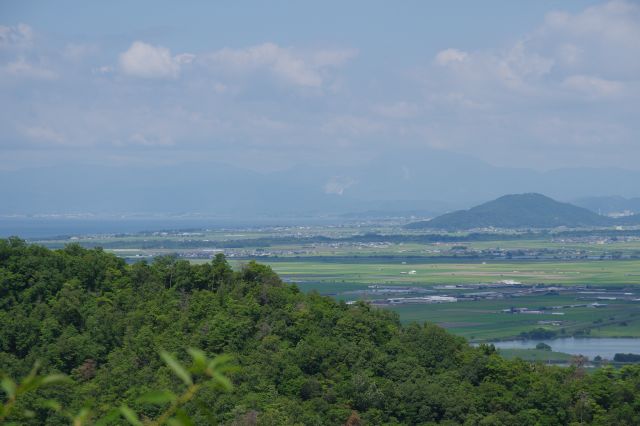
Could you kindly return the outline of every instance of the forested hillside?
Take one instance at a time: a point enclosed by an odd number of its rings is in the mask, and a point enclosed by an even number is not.
[[[567,203],[559,202],[540,194],[532,193],[506,195],[492,201],[479,205],[467,210],[461,210],[445,214],[428,221],[416,222],[408,225],[409,228],[420,229],[424,228],[454,230],[460,230],[489,227],[519,229],[526,228],[552,228],[563,226],[574,228],[600,226],[612,226],[618,224],[614,219],[599,215],[587,209]]]
[[[208,264],[196,265],[169,256],[131,265],[98,249],[86,250],[74,244],[54,252],[16,239],[0,240],[0,369],[5,376],[24,377],[38,359],[45,373],[59,372],[70,376],[73,381],[44,388],[26,396],[9,420],[22,424],[69,424],[69,420],[43,402],[54,398],[71,413],[90,406],[94,420],[124,403],[142,416],[155,417],[164,407],[138,401],[139,396],[153,389],[179,389],[184,386],[157,354],[163,349],[187,361],[186,347],[201,348],[209,357],[224,353],[232,356],[239,368],[229,375],[234,387],[229,393],[205,387],[185,407],[195,424],[274,425],[407,424],[530,425],[585,424],[610,425],[640,425],[640,367],[604,368],[588,374],[579,367],[559,368],[502,359],[489,345],[477,348],[431,324],[402,326],[395,314],[363,304],[349,306],[315,294],[304,295],[295,286],[284,284],[270,268],[251,262],[233,272],[221,254]],[[31,417],[23,417],[25,408],[32,410]],[[126,424],[121,417],[112,424]]]

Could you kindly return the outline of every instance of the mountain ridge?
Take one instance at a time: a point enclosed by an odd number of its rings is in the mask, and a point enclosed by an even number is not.
[[[0,214],[136,212],[226,214],[238,215],[339,214],[378,211],[411,213],[417,211],[425,213],[424,217],[437,215],[453,209],[468,208],[474,204],[506,194],[530,192],[543,193],[559,200],[571,200],[596,194],[607,196],[639,197],[640,190],[634,182],[640,181],[640,171],[608,168],[596,169],[580,168],[543,171],[495,166],[470,156],[435,149],[417,148],[412,150],[403,150],[382,158],[373,158],[351,165],[303,163],[279,171],[259,172],[240,165],[229,165],[223,157],[213,161],[144,166],[95,164],[80,167],[70,164],[47,167],[0,171]]]
[[[586,208],[600,214],[606,215],[626,213],[627,212],[640,213],[640,197],[630,197],[630,198],[614,195],[616,196],[599,196],[583,197],[572,201],[572,203],[578,206]]]
[[[602,216],[585,208],[568,203],[560,202],[539,193],[525,193],[523,194],[509,194],[465,210],[459,210],[439,216],[427,221],[414,222],[406,226],[411,229],[429,229],[460,230],[480,228],[504,228],[508,229],[568,227],[572,228],[587,227],[602,227],[620,225],[631,225],[640,224],[640,215],[629,216],[620,220]]]

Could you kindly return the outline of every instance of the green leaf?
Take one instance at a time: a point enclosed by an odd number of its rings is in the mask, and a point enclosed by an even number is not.
[[[42,406],[46,408],[48,408],[54,411],[59,412],[62,408],[61,404],[59,402],[49,399],[51,400],[46,400],[42,402]]]
[[[0,383],[1,386],[9,398],[13,398],[16,394],[16,385],[14,381],[8,377],[3,377]]]
[[[174,418],[169,419],[167,423],[172,426],[193,426],[195,425],[191,418],[189,417],[183,409],[178,409]]]
[[[87,407],[83,407],[73,419],[73,424],[76,425],[81,425],[86,424],[91,416],[91,410]]]
[[[42,385],[57,384],[55,383],[71,382],[71,379],[67,376],[63,374],[51,374],[53,375],[48,375],[42,378],[41,383]]]
[[[210,362],[208,366],[211,370],[218,370],[222,368],[229,368],[229,364],[233,361],[233,357],[230,355],[226,354],[222,354],[222,355],[217,356],[212,360]]]
[[[113,424],[114,421],[120,417],[120,412],[117,408],[113,408],[103,417],[95,422],[94,426],[104,426],[108,425]]]
[[[40,361],[35,361],[34,365],[28,375],[22,381],[21,385],[26,387],[30,386],[32,382],[36,379],[37,375],[37,371],[39,370],[40,366]]]
[[[233,389],[233,385],[229,379],[225,376],[219,373],[214,371],[212,374],[213,379],[217,382],[216,383],[220,385],[224,390],[229,391]]]
[[[120,405],[120,412],[122,415],[131,425],[136,426],[143,426],[143,424],[138,418],[137,414],[127,406],[126,405],[122,405],[121,407]]]
[[[47,385],[70,381],[68,377],[62,374],[52,374],[54,375],[42,376],[30,376],[22,382],[18,389],[18,394],[23,394]]]
[[[161,351],[160,355],[165,362],[184,383],[188,385],[192,385],[193,381],[190,373],[171,355],[165,351]]]
[[[204,351],[194,348],[188,348],[187,351],[193,359],[194,366],[197,372],[201,372],[205,370],[207,366],[207,357]]]
[[[152,391],[146,393],[137,399],[138,402],[143,403],[147,403],[160,405],[171,402],[175,401],[177,398],[175,394],[170,391],[166,390],[158,390]]]

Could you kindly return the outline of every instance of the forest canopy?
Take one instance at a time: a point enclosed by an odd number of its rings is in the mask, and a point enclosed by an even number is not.
[[[640,366],[604,367],[588,374],[579,367],[563,368],[502,359],[491,345],[473,346],[433,324],[401,325],[396,314],[361,303],[348,305],[314,293],[304,294],[294,285],[284,283],[269,267],[251,261],[234,271],[221,253],[208,263],[194,265],[170,255],[130,265],[99,248],[87,249],[72,244],[55,251],[14,238],[0,240],[0,370],[4,377],[24,378],[38,360],[44,374],[65,374],[71,379],[33,392],[20,401],[9,420],[24,425],[69,424],[69,420],[45,402],[53,399],[72,413],[88,408],[98,420],[112,408],[126,404],[143,418],[154,418],[167,407],[140,401],[140,396],[153,390],[184,388],[184,384],[158,354],[163,351],[188,364],[187,348],[200,348],[208,358],[227,353],[238,366],[228,376],[234,388],[224,393],[217,387],[204,387],[183,407],[195,424],[274,425],[380,424],[549,425],[563,424],[640,425]],[[7,398],[7,389],[0,391],[0,402]]]

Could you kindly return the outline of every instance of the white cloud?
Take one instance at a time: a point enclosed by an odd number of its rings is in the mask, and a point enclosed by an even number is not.
[[[323,69],[329,67],[335,67],[343,64],[356,53],[351,50],[321,50],[307,55],[296,53],[291,49],[281,47],[273,43],[266,43],[242,49],[235,49],[225,48],[210,55],[210,59],[214,64],[234,71],[247,72],[266,70],[282,80],[293,85],[302,87],[319,88],[324,83]]]
[[[188,63],[193,60],[194,55],[187,54],[183,54],[172,57],[169,49],[159,46],[154,46],[140,41],[136,41],[131,45],[129,49],[121,54],[119,58],[119,64],[122,72],[129,75],[144,78],[175,78],[179,76],[181,64]]]
[[[111,66],[98,66],[100,67],[93,68],[92,71],[95,74],[108,74],[113,72],[114,70],[115,69]]]
[[[58,76],[54,71],[41,66],[35,65],[29,62],[23,57],[19,57],[18,59],[5,65],[0,68],[0,74],[7,75],[16,78],[26,78],[40,80],[52,80],[57,78]]]
[[[174,144],[174,142],[172,138],[166,134],[156,134],[139,132],[135,132],[129,136],[129,141],[137,145],[152,147],[155,146],[170,146]]]
[[[554,64],[555,60],[537,52],[533,52],[528,49],[525,42],[521,41],[516,43],[502,55],[501,63],[505,64],[512,73],[517,76],[516,79],[527,79],[531,78],[536,79],[544,76],[550,72]]]
[[[356,55],[358,51],[351,49],[338,49],[334,50],[321,50],[313,53],[311,59],[314,66],[318,67],[341,66]]]
[[[190,64],[193,62],[196,57],[196,55],[188,53],[184,53],[177,55],[173,58],[177,63],[181,65]]]
[[[94,44],[80,43],[70,43],[65,46],[64,50],[63,55],[67,58],[74,61],[80,61],[89,56],[97,54],[99,50],[98,46]]]
[[[622,44],[630,46],[635,45],[640,37],[640,28],[637,23],[640,16],[640,8],[638,4],[626,1],[616,0],[592,6],[577,14],[573,14],[558,11],[547,14],[542,30],[548,32],[557,31],[576,38],[586,38],[597,37],[603,39],[607,42],[617,44]]]
[[[237,50],[226,48],[214,53],[212,57],[214,61],[221,65],[240,70],[253,70],[261,68],[265,68],[269,70],[279,77],[291,83],[299,86],[318,87],[322,84],[322,77],[316,70],[308,66],[301,58],[297,57],[289,50],[278,46],[272,43],[267,43],[243,49]]]
[[[438,53],[435,57],[436,64],[449,70],[448,77],[457,78],[468,84],[472,84],[481,89],[486,88],[488,83],[501,85],[506,88],[520,91],[528,89],[528,84],[537,80],[549,73],[553,66],[554,60],[534,52],[529,51],[525,42],[520,41],[505,49],[469,52],[464,52],[454,49],[447,49]]]
[[[363,116],[344,115],[340,116],[336,116],[331,118],[322,126],[322,130],[326,133],[334,135],[362,136],[377,133],[384,130],[384,125],[378,121],[375,121]]]
[[[621,93],[623,89],[623,84],[617,81],[606,80],[598,77],[583,75],[574,75],[566,78],[563,82],[563,86],[595,97],[605,97],[615,95]]]
[[[448,106],[451,107],[457,107],[465,109],[490,110],[491,104],[481,101],[472,100],[464,94],[458,92],[452,91],[444,94],[433,94],[428,97],[428,100],[434,105],[438,107]]]
[[[548,13],[540,26],[510,45],[500,49],[489,49],[466,52],[453,48],[440,51],[434,58],[434,63],[449,70],[445,78],[456,85],[456,90],[463,86],[466,92],[488,93],[486,89],[496,90],[498,84],[509,90],[516,90],[521,94],[538,95],[549,95],[555,83],[578,90],[609,95],[621,89],[617,81],[638,80],[640,75],[640,5],[625,1],[615,0],[602,4],[594,5],[578,13],[554,12]],[[501,95],[494,92],[491,97]]]
[[[500,49],[485,49],[466,52],[452,48],[440,51],[434,58],[434,65],[425,79],[432,89],[430,99],[447,99],[455,92],[469,101],[464,104],[493,105],[498,109],[511,110],[536,98],[540,101],[575,100],[613,98],[623,93],[630,96],[639,95],[640,77],[640,5],[627,1],[615,0],[589,7],[577,13],[559,12],[549,12],[539,26],[515,42]]]
[[[32,28],[30,26],[21,23],[16,26],[6,26],[0,25],[0,48],[26,48],[31,47],[34,37]]]
[[[584,49],[575,45],[569,42],[558,45],[556,57],[559,64],[568,67],[574,66],[579,64],[583,60],[585,53]]]
[[[451,48],[441,51],[436,55],[435,60],[438,65],[444,66],[448,65],[452,63],[460,62],[464,62],[468,58],[468,54],[466,52]]]
[[[58,70],[58,66],[62,57],[67,57],[64,53],[58,54],[51,56],[47,54],[47,50],[42,48],[36,41],[38,40],[33,29],[28,25],[22,23],[15,26],[6,26],[0,25],[0,60],[0,77],[7,77],[12,79],[51,80],[57,79],[61,76]]]
[[[67,142],[66,138],[60,133],[53,129],[49,127],[43,126],[31,126],[23,128],[23,134],[28,138],[36,142],[52,142],[61,145]]]
[[[402,101],[398,102],[386,104],[379,104],[372,107],[372,110],[376,113],[384,117],[398,119],[410,118],[415,116],[418,112],[418,107],[414,104]]]
[[[575,73],[580,72],[615,78],[636,78],[640,72],[640,5],[636,2],[614,0],[589,7],[579,13],[553,12],[548,14],[540,28],[532,34],[535,48],[546,51],[555,56],[558,62],[566,67],[568,71]]]
[[[519,37],[482,49],[444,44],[423,62],[418,83],[414,78],[418,64],[407,64],[407,59],[425,47],[418,42],[404,47],[415,51],[390,52],[385,44],[354,65],[349,62],[358,52],[349,49],[304,47],[263,43],[190,54],[131,39],[118,55],[108,56],[117,40],[96,39],[95,46],[49,34],[47,39],[28,26],[0,27],[0,85],[6,89],[0,123],[8,134],[0,144],[45,143],[109,150],[117,143],[123,156],[128,150],[168,152],[196,157],[217,150],[237,162],[251,150],[255,164],[311,158],[349,162],[413,146],[426,145],[468,153],[495,164],[534,165],[526,153],[546,153],[553,165],[572,164],[571,148],[589,146],[611,165],[616,151],[629,165],[640,146],[637,142],[638,125],[633,121],[640,95],[640,5],[618,1],[596,5],[577,12],[553,12]],[[104,77],[108,75],[175,80],[170,83],[150,80],[140,87],[138,79]],[[334,194],[344,190],[348,185],[338,179],[325,187]],[[39,123],[28,131],[16,123]],[[32,82],[25,79],[58,80],[53,83]],[[564,124],[552,125],[555,116]],[[612,149],[597,148],[606,142]]]
[[[335,176],[331,178],[325,184],[323,189],[326,194],[343,195],[346,189],[347,189],[356,183],[356,180],[350,177],[346,176]]]
[[[225,84],[219,82],[215,82],[212,87],[213,87],[214,92],[221,94],[227,92],[228,88]]]
[[[464,51],[452,48],[438,52],[422,75],[423,89],[426,94],[422,109],[429,124],[429,138],[439,141],[442,147],[475,155],[491,163],[505,165],[520,165],[529,163],[530,153],[556,151],[546,162],[573,164],[572,150],[578,145],[585,151],[602,152],[602,162],[615,157],[604,152],[627,152],[630,146],[638,146],[636,138],[637,125],[627,119],[635,113],[640,95],[640,3],[616,0],[597,4],[577,12],[551,12],[536,26],[516,40],[499,47]],[[552,125],[554,118],[563,125]]]
[[[281,131],[285,130],[289,127],[286,122],[272,119],[267,117],[256,117],[248,121],[248,124],[260,130],[273,131]]]

